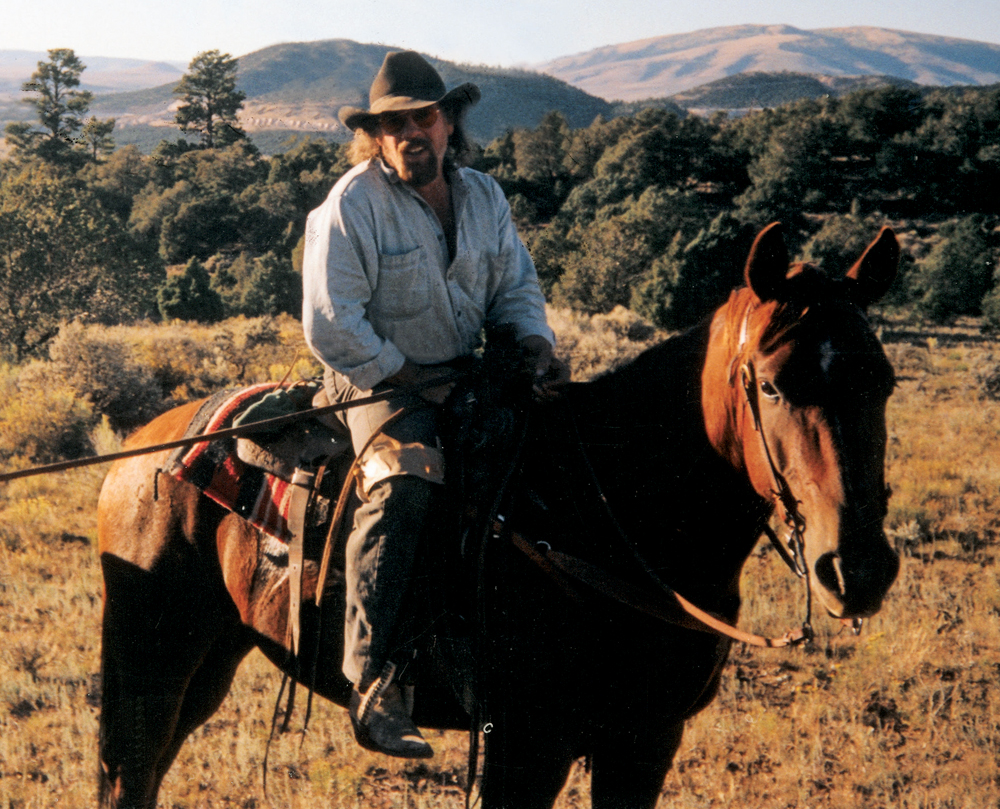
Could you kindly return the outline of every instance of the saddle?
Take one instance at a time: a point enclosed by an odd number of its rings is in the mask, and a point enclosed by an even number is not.
[[[297,470],[318,468],[351,453],[350,437],[325,422],[305,417],[281,425],[279,429],[255,431],[236,438],[223,438],[178,449],[169,458],[162,471],[195,486],[208,497],[282,543],[289,543],[303,528],[290,524],[293,488]],[[206,400],[188,426],[185,438],[239,426],[247,426],[282,415],[308,411],[319,386],[315,382],[283,389],[273,382],[240,389],[229,389],[218,393]],[[315,517],[322,521],[329,509],[329,496],[319,491]]]
[[[226,438],[177,449],[161,470],[195,486],[206,496],[251,524],[269,538],[270,558],[287,556],[290,584],[289,645],[297,654],[304,558],[322,558],[319,598],[329,569],[342,569],[345,533],[330,518],[345,516],[345,478],[352,473],[355,460],[351,437],[335,418],[308,415],[308,410],[328,404],[321,383],[309,382],[286,388],[270,383],[221,392],[207,399],[190,423],[186,437],[264,422],[262,428],[236,438]],[[496,382],[511,375],[498,373],[501,365],[515,360],[494,350],[458,386],[440,421],[449,470],[441,529],[448,539],[444,568],[478,559],[477,547],[492,528],[492,518],[516,451],[513,435],[525,409],[495,404],[510,395],[509,382]],[[455,597],[466,602],[474,596],[474,577],[464,573],[470,587],[460,588]],[[303,418],[283,421],[278,427],[267,429],[267,421],[300,412]],[[521,400],[530,400],[530,381],[516,385]]]

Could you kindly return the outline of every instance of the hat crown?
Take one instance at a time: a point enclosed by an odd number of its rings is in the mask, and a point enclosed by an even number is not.
[[[422,100],[432,103],[439,101],[446,93],[445,85],[438,73],[421,55],[413,51],[389,52],[371,86],[369,96],[370,107],[374,108],[379,100],[392,97]]]
[[[436,70],[424,57],[413,51],[394,51],[386,54],[382,65],[371,86],[369,94],[369,111],[350,106],[343,106],[337,115],[347,129],[352,130],[359,128],[370,129],[377,125],[377,115],[385,112],[409,110],[436,103],[449,106],[453,113],[458,114],[467,107],[480,101],[480,92],[474,83],[466,82],[448,92],[442,79]]]

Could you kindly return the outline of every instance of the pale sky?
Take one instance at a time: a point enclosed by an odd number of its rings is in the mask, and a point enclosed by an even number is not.
[[[1000,43],[1000,19],[995,0],[725,0],[688,0],[679,3],[662,0],[435,0],[428,2],[389,0],[141,0],[44,0],[41,6],[31,0],[4,0],[0,39],[0,49],[41,51],[58,47],[72,48],[79,56],[107,56],[188,62],[199,52],[216,48],[237,57],[273,44],[338,38],[410,48],[452,61],[501,66],[532,64],[606,45],[714,27],[741,24],[786,24],[805,29],[863,25]]]

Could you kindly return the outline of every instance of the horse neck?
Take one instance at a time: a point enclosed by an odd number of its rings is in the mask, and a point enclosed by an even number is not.
[[[696,387],[702,359],[700,329],[673,337],[646,351],[633,361],[611,373],[578,387],[573,405],[581,421],[598,433],[609,430],[617,432],[623,437],[620,444],[648,444],[666,431],[687,431],[689,424],[681,413],[689,401],[692,388]]]
[[[631,363],[597,380],[575,386],[569,399],[569,411],[583,447],[610,500],[629,500],[639,490],[677,489],[678,459],[689,459],[711,453],[702,425],[698,391],[708,328],[706,323],[646,351]]]
[[[733,292],[726,304],[719,308],[711,320],[705,362],[702,370],[701,389],[701,403],[708,440],[716,451],[737,471],[745,473],[744,442],[746,427],[746,403],[742,385],[742,368],[752,354],[752,348],[758,337],[750,318],[760,303],[749,289],[743,288]]]
[[[766,517],[767,507],[749,484],[711,445],[704,426],[701,390],[714,322],[706,322],[644,353],[631,364],[607,376],[574,388],[569,402],[591,467],[609,507],[624,531],[651,564],[670,573],[670,578],[702,603],[725,612],[732,608],[739,568],[752,547],[757,523]],[[703,531],[707,516],[717,530],[706,536]]]

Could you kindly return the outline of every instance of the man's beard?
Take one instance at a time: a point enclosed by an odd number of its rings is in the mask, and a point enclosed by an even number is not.
[[[405,150],[400,151],[402,166],[403,170],[398,172],[401,179],[408,184],[416,188],[422,187],[434,181],[438,175],[438,166],[437,157],[429,140],[415,142],[425,147],[425,151],[411,157],[407,155]]]

